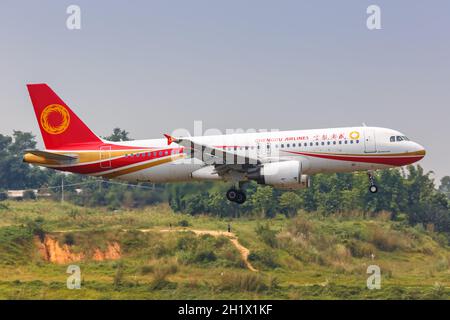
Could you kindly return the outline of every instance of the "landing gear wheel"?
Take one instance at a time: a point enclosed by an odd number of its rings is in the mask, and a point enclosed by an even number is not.
[[[243,204],[246,200],[246,195],[243,191],[234,189],[231,189],[227,191],[226,196],[229,201],[234,202],[239,204]]]
[[[231,189],[227,191],[226,196],[229,201],[235,202],[238,196],[238,191],[234,189]]]
[[[369,191],[372,193],[377,193],[378,189],[378,188],[375,184],[375,180],[373,174],[374,173],[370,171],[368,172],[369,184],[370,182]]]
[[[240,191],[238,191],[237,196],[235,202],[239,204],[243,204],[246,200],[246,196],[244,192]]]

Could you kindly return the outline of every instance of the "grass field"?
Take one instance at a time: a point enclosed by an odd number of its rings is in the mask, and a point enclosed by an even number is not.
[[[70,204],[40,200],[24,202],[0,202],[0,299],[260,299],[450,299],[450,250],[443,236],[423,227],[411,227],[401,221],[392,222],[386,213],[371,218],[356,213],[334,217],[299,212],[297,217],[288,219],[281,215],[269,220],[244,218],[229,220],[204,216],[192,216],[174,213],[166,204],[142,209],[114,211],[77,207]],[[75,255],[80,254],[85,257],[80,261],[60,264],[47,261],[38,250],[38,244],[46,235]],[[259,272],[248,271],[241,255],[226,236],[196,235],[188,230],[226,231],[229,222],[241,245],[250,250],[249,261]],[[69,290],[66,286],[68,264],[80,265],[82,281],[81,289]],[[369,290],[366,285],[368,265],[378,265],[381,270],[381,289]],[[95,261],[91,257],[98,251],[104,252],[112,242],[120,245],[120,259]],[[177,232],[161,232],[168,229]]]

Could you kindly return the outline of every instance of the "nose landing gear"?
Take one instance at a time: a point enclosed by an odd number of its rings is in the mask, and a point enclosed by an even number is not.
[[[236,188],[232,188],[227,191],[226,196],[229,201],[234,202],[239,204],[243,204],[246,200],[246,195],[242,190],[234,189]]]
[[[377,193],[378,189],[378,188],[375,183],[373,172],[369,171],[368,173],[369,183],[370,183],[369,190],[371,193]]]

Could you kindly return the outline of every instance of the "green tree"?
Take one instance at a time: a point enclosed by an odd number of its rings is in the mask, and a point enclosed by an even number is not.
[[[444,176],[440,181],[439,191],[443,193],[449,197],[450,199],[450,176]]]
[[[237,210],[236,205],[227,200],[223,192],[214,192],[210,194],[209,193],[209,197],[207,205],[208,210],[212,213],[221,217],[233,216],[236,214]]]
[[[49,170],[32,166],[26,163],[23,163],[22,158],[25,150],[29,149],[33,149],[37,146],[33,136],[30,132],[14,131],[12,137],[0,135],[0,184],[3,188],[10,189],[19,189],[40,187],[55,172]]]
[[[126,131],[119,128],[119,127],[115,127],[117,128],[114,128],[112,133],[110,136],[104,137],[107,140],[115,142],[124,141],[129,141],[131,140],[128,135],[129,135],[129,132]]]
[[[302,199],[300,196],[293,192],[283,192],[279,198],[279,203],[280,207],[288,217],[292,217],[296,214],[298,209],[302,206]]]
[[[273,193],[272,187],[268,186],[258,186],[255,193],[253,195],[251,200],[252,202],[253,208],[260,213],[261,217],[264,217],[268,215],[270,209],[274,206]]]

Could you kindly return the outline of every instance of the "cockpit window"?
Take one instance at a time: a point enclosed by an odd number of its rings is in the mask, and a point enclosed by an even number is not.
[[[390,142],[394,142],[398,141],[396,142],[405,141],[409,141],[409,139],[405,136],[391,136],[390,138]]]

